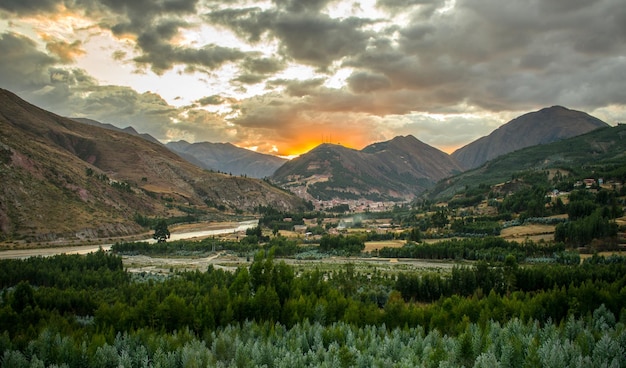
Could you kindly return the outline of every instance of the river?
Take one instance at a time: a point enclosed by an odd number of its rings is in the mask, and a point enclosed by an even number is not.
[[[51,256],[59,254],[85,254],[97,251],[100,248],[107,250],[111,249],[112,244],[104,244],[101,245],[67,246],[61,247],[57,247],[30,249],[21,249],[0,251],[0,259],[4,259],[27,258],[33,256]],[[171,233],[170,241],[197,238],[241,232],[258,225],[258,220],[241,221],[234,227],[206,230],[197,230],[186,232]],[[137,241],[145,241],[151,243],[155,243],[154,239],[151,238]]]

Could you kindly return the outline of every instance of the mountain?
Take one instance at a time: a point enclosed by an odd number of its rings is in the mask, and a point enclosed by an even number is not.
[[[588,133],[567,139],[543,145],[537,145],[503,155],[492,160],[480,167],[443,180],[425,194],[431,198],[448,198],[468,188],[475,188],[481,185],[489,186],[509,181],[520,173],[525,172],[533,172],[558,171],[563,175],[570,175],[574,177],[603,175],[599,173],[607,173],[607,179],[614,175],[618,180],[623,180],[626,169],[626,125],[621,124],[614,127],[607,127],[596,129]]]
[[[534,145],[549,143],[583,134],[608,125],[604,122],[583,112],[572,110],[559,106],[554,106],[537,111],[525,114],[503,125],[487,136],[481,138],[453,152],[451,156],[456,159],[467,169],[473,169],[501,155]]]
[[[237,147],[229,143],[212,143],[208,142],[190,143],[183,141],[177,142],[170,142],[166,144],[169,149],[182,155],[186,158],[199,163],[203,168],[239,176],[243,175],[255,178],[264,178],[270,176],[288,160],[270,155],[258,153],[247,149]]]
[[[260,205],[292,210],[304,205],[301,199],[263,181],[209,172],[189,163],[163,146],[126,133],[84,124],[53,114],[28,103],[9,91],[0,90],[0,241],[23,240],[90,239],[137,233],[143,231],[132,219],[138,215],[166,217],[188,215],[225,216],[215,208],[244,211],[252,210]]]
[[[307,199],[330,200],[334,198],[344,199],[401,200],[411,199],[443,178],[462,171],[460,165],[448,155],[418,140],[412,136],[397,137],[389,141],[372,144],[360,151],[333,144],[322,144],[307,153],[286,163],[277,170],[272,177],[273,181]]]
[[[208,142],[190,143],[182,140],[175,142],[170,142],[166,144],[167,148],[173,151],[189,162],[204,169],[226,173],[238,176],[243,176],[255,178],[265,178],[270,176],[275,172],[277,168],[283,165],[287,160],[276,156],[258,153],[253,151],[237,147],[229,143],[212,143]],[[153,143],[162,144],[157,139],[150,135],[145,133],[139,133],[132,127],[127,127],[122,129],[110,124],[101,123],[92,119],[82,118],[71,118],[74,120],[86,124],[120,132],[123,132],[140,137]]]
[[[157,144],[161,144],[161,142],[149,134],[145,133],[139,133],[132,127],[127,127],[123,129],[117,127],[111,124],[103,123],[91,119],[85,118],[71,118],[71,119],[81,123],[99,127],[120,132],[123,132],[140,137],[146,140]]]

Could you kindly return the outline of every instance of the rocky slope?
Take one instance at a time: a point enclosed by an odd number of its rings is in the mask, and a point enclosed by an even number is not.
[[[136,216],[178,216],[190,213],[210,213],[216,207],[228,210],[251,210],[260,205],[292,210],[304,204],[300,199],[263,181],[209,172],[189,163],[163,146],[130,134],[84,124],[58,116],[28,103],[9,91],[0,89],[0,193],[0,240],[22,239],[31,240],[84,239],[136,233],[143,230],[132,220]]]

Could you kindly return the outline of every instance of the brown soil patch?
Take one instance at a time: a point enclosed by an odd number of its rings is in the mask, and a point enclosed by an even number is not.
[[[237,227],[238,223],[236,222],[201,222],[197,223],[193,223],[174,225],[169,227],[170,232],[175,233],[190,232],[204,230],[216,230],[229,228],[233,228]]]
[[[555,225],[530,224],[530,225],[515,226],[504,229],[501,232],[500,237],[512,241],[524,242],[527,239],[535,241],[542,240],[554,240]]]
[[[364,251],[366,252],[370,252],[375,250],[379,250],[386,247],[391,248],[399,248],[405,245],[407,241],[401,240],[389,240],[387,241],[375,241],[365,242],[365,247]]]

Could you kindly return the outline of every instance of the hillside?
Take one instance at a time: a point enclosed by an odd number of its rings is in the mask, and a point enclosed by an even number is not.
[[[86,118],[71,118],[71,119],[81,123],[99,127],[102,128],[126,133],[137,136],[149,141],[158,144],[162,143],[149,134],[145,133],[140,133],[136,131],[133,127],[119,128],[111,124],[107,124],[99,122],[98,121]]]
[[[411,199],[441,179],[461,171],[461,166],[446,154],[410,136],[397,137],[389,141],[373,144],[360,151],[333,144],[323,144],[303,155],[286,163],[274,173],[272,180],[305,198],[311,199],[328,200],[335,198],[343,199],[402,200]]]
[[[165,144],[169,149],[180,154],[183,157],[194,162],[199,162],[203,168],[239,176],[242,175],[255,178],[263,178],[271,176],[278,168],[284,164],[287,160],[282,158],[270,155],[258,153],[247,149],[237,147],[229,143],[215,143],[205,142],[189,143],[185,141],[178,141]]]
[[[559,106],[554,106],[537,111],[525,114],[503,125],[487,136],[481,138],[453,152],[451,156],[456,159],[467,169],[472,169],[478,167],[486,162],[504,154],[535,145],[545,144],[580,135],[608,125],[604,122],[583,112],[572,110]]]
[[[132,220],[136,215],[165,217],[218,212],[213,207],[234,210],[251,210],[261,205],[285,209],[293,209],[304,204],[300,199],[262,181],[208,172],[187,162],[163,146],[129,134],[80,123],[70,119],[61,117],[32,105],[10,92],[0,89],[0,175],[2,182],[0,189],[0,240],[23,239],[28,240],[87,239],[136,233],[143,230]]]
[[[518,173],[526,171],[539,171],[553,169],[559,169],[564,174],[586,175],[591,174],[595,171],[620,170],[626,172],[626,125],[617,125],[619,126],[601,128],[579,136],[548,144],[530,147],[501,156],[476,169],[455,176],[440,182],[433,189],[429,191],[428,196],[434,198],[442,198],[449,197],[467,187],[476,187],[481,184],[491,185],[508,181]]]

